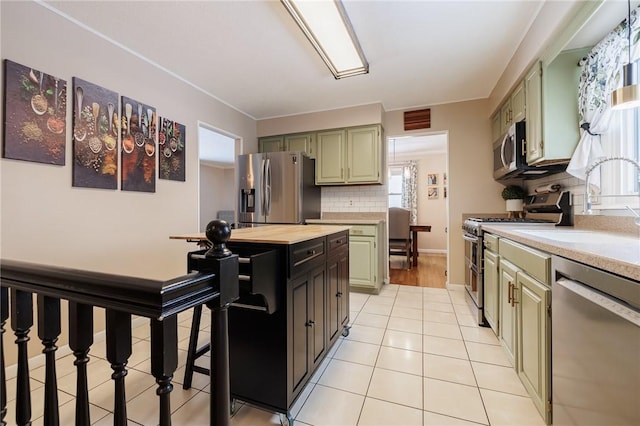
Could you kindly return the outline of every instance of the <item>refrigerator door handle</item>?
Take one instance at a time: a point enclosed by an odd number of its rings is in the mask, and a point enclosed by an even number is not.
[[[266,216],[270,216],[271,198],[271,174],[270,159],[267,158],[265,161],[265,170],[264,175],[265,189],[264,193],[265,197],[265,207],[264,211]]]
[[[266,161],[264,158],[261,160],[260,181],[260,216],[264,216],[266,207],[266,197],[265,193],[266,189],[266,185],[265,181],[266,177]]]

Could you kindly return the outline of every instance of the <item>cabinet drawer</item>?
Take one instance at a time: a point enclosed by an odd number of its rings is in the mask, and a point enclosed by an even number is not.
[[[311,268],[324,262],[326,249],[325,247],[326,241],[325,236],[290,246],[289,253],[289,274],[291,278],[299,274],[307,271]]]
[[[377,226],[375,225],[351,225],[350,229],[349,234],[353,236],[376,236],[376,230]]]
[[[551,255],[509,240],[501,238],[499,241],[499,251],[500,255],[519,267],[546,285],[551,285]]]
[[[327,238],[328,240],[328,250],[329,254],[335,250],[348,245],[348,235],[347,230],[338,234],[331,235]]]
[[[484,237],[484,247],[489,250],[493,252],[498,252],[498,245],[499,237],[496,236],[492,234],[486,234],[485,232]]]

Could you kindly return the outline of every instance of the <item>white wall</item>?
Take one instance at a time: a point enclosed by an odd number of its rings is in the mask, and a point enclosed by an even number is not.
[[[200,223],[199,230],[203,233],[209,222],[217,217],[217,212],[221,210],[235,210],[236,205],[235,182],[235,172],[233,168],[222,168],[204,164],[200,164]]]
[[[416,160],[418,169],[417,182],[417,223],[423,225],[431,225],[431,232],[427,233],[418,233],[418,248],[420,252],[441,253],[447,253],[447,233],[444,231],[447,226],[447,200],[444,196],[443,189],[445,185],[443,183],[443,176],[447,171],[447,155],[444,151],[440,153],[428,153],[414,154],[410,156],[396,155],[395,161],[401,161]],[[428,199],[427,189],[428,191],[427,178],[428,174],[438,174],[438,199]]]
[[[186,182],[157,180],[156,193],[146,193],[80,188],[72,188],[71,97],[68,101],[66,165],[62,167],[4,159],[0,161],[2,181],[2,230],[1,243],[2,257],[154,278],[169,278],[185,272],[185,252],[190,248],[183,242],[168,240],[171,234],[194,232],[198,230],[198,119],[243,138],[247,148],[255,150],[257,145],[254,120],[226,106],[179,80],[33,2],[1,2],[2,57],[38,69],[66,80],[70,91],[72,77],[77,76],[156,107],[158,115],[168,117],[186,125]]]
[[[450,284],[464,284],[464,248],[461,236],[462,217],[463,213],[492,213],[504,210],[504,203],[500,195],[503,186],[493,180],[492,167],[491,132],[487,99],[449,104],[431,106],[431,132],[448,132],[448,193],[449,201],[447,242],[449,251],[448,262],[448,278]],[[421,131],[403,131],[403,110],[386,112],[386,133],[388,137],[419,134]],[[411,108],[420,109],[424,107]]]

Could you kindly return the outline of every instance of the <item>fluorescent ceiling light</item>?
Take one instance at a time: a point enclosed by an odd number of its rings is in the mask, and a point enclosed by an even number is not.
[[[345,77],[368,73],[369,67],[342,4],[340,0],[307,1],[303,0],[281,0],[283,4],[297,23],[333,74],[338,79]]]

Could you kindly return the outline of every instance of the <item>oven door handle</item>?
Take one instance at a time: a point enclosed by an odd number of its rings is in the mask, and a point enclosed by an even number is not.
[[[478,237],[470,236],[466,234],[465,234],[461,237],[466,241],[468,241],[473,243],[477,243],[478,241]]]

